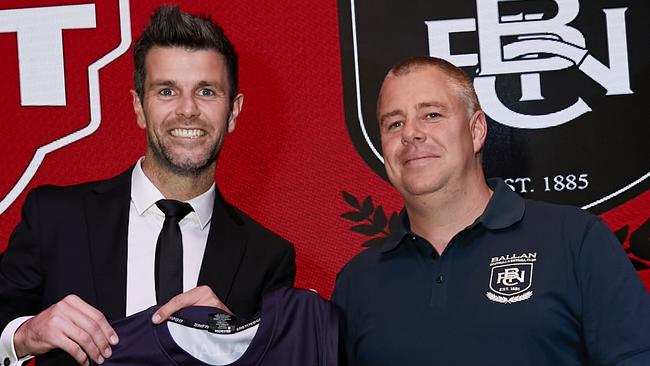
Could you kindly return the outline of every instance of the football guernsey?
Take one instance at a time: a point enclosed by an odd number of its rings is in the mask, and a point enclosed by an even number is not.
[[[246,365],[333,365],[338,364],[339,315],[334,305],[324,300],[318,295],[310,291],[290,288],[282,288],[269,293],[263,297],[259,316],[245,321],[237,320],[217,308],[196,306],[181,310],[168,321],[156,326],[150,320],[158,305],[113,323],[113,327],[119,336],[120,342],[113,350],[113,355],[102,364],[107,366],[164,365],[190,366],[223,365],[241,366]]]

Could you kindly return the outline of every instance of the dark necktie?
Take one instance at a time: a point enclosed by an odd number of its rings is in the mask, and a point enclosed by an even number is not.
[[[155,256],[155,287],[157,304],[162,305],[166,303],[173,297],[177,295],[183,291],[183,253],[182,236],[179,223],[187,214],[193,211],[192,207],[188,204],[180,201],[163,199],[155,203],[165,215],[165,219],[157,241]]]

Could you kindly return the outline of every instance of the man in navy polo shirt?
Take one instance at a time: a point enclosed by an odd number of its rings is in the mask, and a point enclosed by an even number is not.
[[[387,176],[405,200],[401,230],[377,246],[368,249],[351,260],[339,273],[333,299],[344,311],[346,318],[345,342],[350,363],[356,365],[564,365],[650,365],[650,298],[614,236],[598,218],[580,209],[524,200],[507,187],[501,179],[486,180],[482,168],[482,150],[487,131],[487,123],[470,80],[460,69],[439,58],[419,57],[405,60],[392,68],[384,80],[379,97],[377,111]]]

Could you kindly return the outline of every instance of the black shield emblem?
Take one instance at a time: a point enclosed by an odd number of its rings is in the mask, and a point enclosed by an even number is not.
[[[646,137],[650,129],[641,108],[650,98],[650,50],[647,46],[647,36],[650,32],[650,3],[641,1],[623,0],[605,3],[582,0],[541,0],[515,1],[493,0],[462,0],[443,2],[419,1],[399,2],[387,0],[339,0],[339,10],[346,122],[355,147],[371,169],[386,179],[375,115],[376,101],[382,80],[389,67],[408,56],[431,55],[444,58],[461,67],[472,77],[483,108],[488,116],[489,131],[484,152],[485,175],[502,177],[516,191],[529,198],[584,207],[598,214],[634,197],[650,188],[650,146]]]
[[[532,286],[533,267],[533,263],[515,263],[495,266],[491,268],[490,283],[490,290],[497,294],[504,296],[512,296],[520,294],[528,290]]]

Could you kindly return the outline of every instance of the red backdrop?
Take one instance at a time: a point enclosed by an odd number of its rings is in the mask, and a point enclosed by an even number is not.
[[[353,145],[345,122],[337,1],[286,1],[257,0],[253,1],[179,1],[185,11],[208,13],[223,26],[239,52],[241,89],[245,96],[244,108],[235,132],[228,137],[219,161],[216,179],[225,196],[235,205],[295,244],[298,264],[297,286],[316,289],[327,298],[331,293],[336,273],[373,234],[372,226],[401,208],[400,198],[386,182],[368,167]],[[118,0],[95,1],[96,28],[64,30],[62,34],[65,66],[66,102],[63,106],[21,106],[17,33],[4,30],[0,34],[0,68],[5,70],[0,108],[4,111],[0,120],[3,142],[0,147],[3,171],[0,180],[0,199],[16,185],[32,158],[36,148],[83,128],[91,118],[88,66],[120,44],[120,17]],[[129,167],[144,151],[145,133],[136,126],[129,91],[132,86],[132,47],[99,70],[100,125],[92,134],[46,155],[25,189],[0,215],[0,250],[4,248],[18,219],[25,194],[30,187],[45,184],[65,185],[110,177]],[[629,246],[629,238],[649,217],[650,191],[645,191],[600,216],[621,236],[625,249]],[[131,2],[129,19],[134,38],[139,35],[152,11],[160,1]],[[87,3],[82,1],[4,0],[0,6],[0,17],[3,10]],[[358,224],[340,215],[353,210],[354,199],[365,203],[371,219],[364,221],[370,229],[352,228]],[[650,287],[650,271],[642,268],[649,263],[639,260],[639,274]],[[349,193],[348,200],[344,199],[342,191]]]

